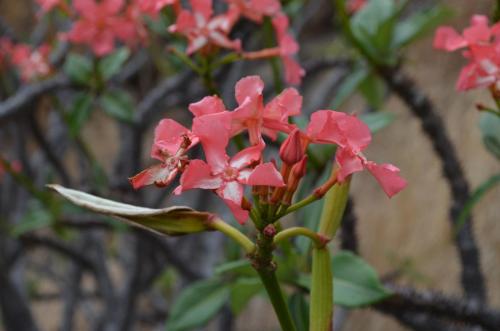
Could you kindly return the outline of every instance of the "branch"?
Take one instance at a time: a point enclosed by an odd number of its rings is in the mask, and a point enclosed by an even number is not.
[[[71,86],[70,79],[64,74],[59,74],[43,81],[27,85],[18,90],[18,92],[4,101],[0,103],[0,121],[5,120],[24,111],[33,110],[31,108],[26,109],[26,106],[40,96],[46,93],[62,88]]]
[[[396,68],[378,68],[380,73],[388,85],[406,104],[411,111],[420,121],[425,134],[426,134],[442,164],[442,169],[450,187],[452,195],[452,202],[450,210],[451,221],[454,229],[459,219],[459,215],[470,195],[470,189],[455,151],[455,147],[449,138],[445,127],[429,98],[420,92],[415,82],[409,77]],[[472,220],[470,217],[455,237],[462,268],[461,278],[463,287],[467,297],[483,302],[486,300],[484,281],[480,266],[480,257],[472,229]]]

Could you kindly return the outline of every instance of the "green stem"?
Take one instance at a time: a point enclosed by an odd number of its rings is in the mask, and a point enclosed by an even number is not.
[[[312,252],[312,273],[311,290],[310,313],[310,320],[309,331],[328,331],[332,329],[333,303],[333,276],[330,258],[330,254],[327,246],[320,248],[314,248]]]
[[[223,233],[234,240],[242,246],[247,254],[249,254],[255,251],[255,245],[250,239],[237,229],[220,219],[216,219],[211,221],[210,226],[214,229],[219,231]]]
[[[320,221],[318,233],[330,239],[334,236],[338,228],[339,228],[348,198],[348,194],[351,176],[343,183],[339,183],[333,186],[326,194]]]
[[[307,197],[291,205],[283,211],[277,215],[277,219],[281,218],[284,216],[304,207],[318,200],[320,198],[314,194],[312,194]]]
[[[273,56],[269,61],[271,65],[275,90],[276,94],[279,94],[283,89],[283,85],[278,58]],[[276,41],[274,37],[274,31],[270,17],[265,17],[263,27],[264,31],[265,45],[268,49],[276,46]]]
[[[303,227],[291,227],[279,232],[274,238],[273,242],[275,245],[280,242],[299,235],[308,237],[310,239],[314,242],[316,247],[319,248],[324,247],[327,242],[317,233],[307,228]]]
[[[268,294],[271,301],[273,307],[277,315],[282,331],[295,331],[296,329],[289,311],[274,270],[264,269],[256,269],[264,286]]]

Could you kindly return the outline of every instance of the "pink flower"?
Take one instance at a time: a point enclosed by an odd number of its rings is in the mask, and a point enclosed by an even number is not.
[[[249,132],[250,140],[251,144],[258,144],[263,134],[274,140],[279,132],[290,133],[295,127],[288,123],[288,118],[300,114],[302,103],[302,96],[293,88],[287,88],[281,94],[277,96],[266,105],[263,102],[263,94],[264,84],[259,76],[248,76],[238,81],[235,87],[235,96],[239,106],[234,111],[230,112],[226,111],[224,104],[218,97],[205,97],[200,101],[190,105],[189,109],[196,117],[200,117],[217,113],[224,113],[229,117],[231,122],[230,129],[230,135],[234,136],[246,130]]]
[[[177,8],[179,5],[179,0],[135,0],[134,3],[142,14],[150,15],[152,17],[156,18],[158,14],[161,10],[167,6],[173,6]]]
[[[374,162],[367,160],[361,152],[371,143],[371,134],[367,125],[354,116],[339,112],[328,110],[321,110],[311,114],[311,120],[306,130],[304,137],[306,144],[311,143],[329,143],[337,145],[336,160],[339,170],[337,174],[337,178],[339,182],[344,181],[351,174],[367,169],[375,178],[379,183],[386,194],[391,197],[403,189],[406,185],[406,181],[399,176],[399,169],[391,164],[385,164],[379,165]]]
[[[434,43],[434,48],[449,51],[454,51],[460,49],[466,49],[463,53],[464,57],[468,59],[469,63],[462,69],[457,85],[457,90],[466,90],[474,88],[493,85],[499,81],[500,77],[500,24],[498,23],[489,28],[487,16],[475,15],[471,18],[471,26],[465,29],[461,35],[451,27],[445,26],[439,28],[436,32]]]
[[[62,0],[34,0],[37,2],[41,9],[41,14],[46,13],[52,10],[57,7],[58,7],[64,10],[68,11],[68,8],[66,3]]]
[[[78,21],[74,23],[72,28],[67,35],[68,40],[74,43],[89,45],[97,56],[103,56],[113,51],[115,44],[115,39],[133,45],[139,40],[138,32],[137,21],[131,17],[121,14],[124,4],[123,0],[103,0],[99,2],[95,2],[95,0],[75,0],[73,4],[80,17]]]
[[[154,184],[159,187],[164,187],[173,181],[179,172],[183,170],[186,165],[189,161],[186,155],[187,151],[198,143],[199,139],[186,128],[173,120],[169,119],[163,119],[158,125],[155,130],[155,135],[151,153],[151,157],[162,162],[143,171],[129,179],[135,190],[147,185]]]
[[[346,8],[348,13],[353,14],[360,10],[366,5],[367,1],[368,0],[348,0]]]
[[[288,33],[289,23],[288,17],[284,14],[280,14],[272,19],[273,26],[276,32],[278,44],[285,71],[285,80],[290,84],[296,85],[300,84],[302,78],[305,74],[304,69],[292,58],[299,52],[299,47],[296,41],[291,34]]]
[[[214,45],[223,48],[232,49],[238,51],[242,48],[240,40],[229,40],[228,35],[239,15],[237,10],[231,9],[226,13],[213,17],[212,4],[212,0],[190,0],[192,12],[187,10],[181,10],[174,25],[170,26],[169,31],[173,33],[178,33],[184,35],[188,40],[188,46],[186,53],[189,55],[207,46]]]
[[[11,162],[10,161],[9,165],[14,172],[17,173],[21,172],[22,168],[22,166],[20,162],[16,160]],[[0,181],[5,174],[5,172],[6,172],[1,162],[0,163]]]
[[[51,72],[51,68],[48,57],[50,53],[50,49],[48,45],[43,45],[36,49],[32,49],[31,46],[23,44],[19,44],[17,45],[12,45],[10,52],[11,61],[13,65],[17,67],[20,73],[21,79],[26,82],[32,81],[39,78],[47,76]]]
[[[208,116],[195,118],[192,131],[199,137],[204,150],[207,162],[200,160],[192,160],[181,176],[180,184],[174,192],[178,194],[190,189],[197,188],[214,190],[217,195],[222,198],[240,224],[244,223],[248,217],[248,211],[242,208],[244,185],[256,185],[281,187],[285,185],[281,176],[272,163],[261,163],[262,151],[265,146],[263,142],[242,150],[231,158],[226,153],[226,148],[228,144],[230,135],[230,126],[228,121],[218,120]]]
[[[281,3],[277,0],[226,0],[230,5],[238,9],[239,13],[248,19],[257,23],[261,23],[265,15],[271,17],[277,14],[281,9]]]

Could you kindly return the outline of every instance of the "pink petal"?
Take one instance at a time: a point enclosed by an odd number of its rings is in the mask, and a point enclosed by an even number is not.
[[[171,168],[164,164],[158,164],[144,170],[138,174],[128,179],[132,185],[134,189],[138,189],[144,186],[154,184],[158,186],[165,186],[172,182],[176,176],[178,172],[178,168]]]
[[[463,35],[464,39],[470,44],[473,44],[481,42],[486,42],[490,40],[491,34],[490,29],[488,26],[488,17],[481,15],[474,15],[471,20],[471,26],[463,30]]]
[[[293,116],[300,115],[302,104],[303,98],[295,88],[287,88],[266,105],[264,112],[264,118],[270,118],[284,121],[288,121],[288,116]]]
[[[124,0],[104,0],[100,2],[100,8],[98,8],[104,12],[102,14],[106,13],[104,14],[111,16],[116,15],[120,11],[124,4]]]
[[[257,166],[248,178],[247,183],[249,185],[254,185],[252,186],[261,185],[277,187],[283,187],[285,184],[282,177],[280,173],[272,163],[268,162],[269,163],[264,163]]]
[[[264,143],[261,139],[259,144],[246,148],[242,150],[232,157],[229,163],[231,167],[235,168],[240,170],[249,166],[254,163],[259,162],[262,157],[262,151],[265,147]]]
[[[244,102],[247,97],[253,100],[259,98],[262,94],[264,87],[264,83],[259,76],[248,76],[238,81],[235,87],[235,96],[238,103],[240,106]]]
[[[467,41],[452,28],[453,27],[444,26],[438,28],[436,32],[434,41],[433,46],[437,49],[442,49],[448,51],[453,51],[467,46]]]
[[[93,0],[74,0],[73,2],[73,6],[77,12],[81,15],[85,17],[90,17],[95,15],[97,11],[97,5],[95,1]]]
[[[273,16],[278,13],[281,9],[281,6],[280,1],[276,0],[250,0],[250,4],[251,8],[258,12],[262,13],[267,16]]]
[[[367,168],[375,178],[381,186],[384,191],[390,198],[402,190],[407,185],[407,181],[401,177],[399,175],[400,170],[396,167],[391,164],[383,164],[379,165],[370,161],[365,164]]]
[[[186,10],[182,10],[179,14],[178,16],[175,24],[169,27],[169,31],[173,33],[186,33],[191,29],[195,28],[196,24],[195,19],[191,12],[190,12]]]
[[[362,171],[364,168],[363,164],[363,160],[358,156],[347,149],[338,148],[336,154],[336,161],[339,166],[339,171],[337,175],[339,182],[344,182],[345,178],[352,174],[356,172]]]
[[[248,211],[241,208],[241,204],[243,196],[243,186],[235,181],[226,182],[224,186],[220,189],[215,192],[220,196],[230,209],[237,221],[242,224],[247,220],[248,216]]]
[[[288,29],[289,23],[288,17],[285,14],[281,13],[277,15],[272,19],[272,23],[278,38],[277,37],[278,40],[282,38],[282,36],[286,34]]]
[[[331,111],[330,114],[330,120],[338,129],[338,134],[335,138],[337,144],[342,146],[351,148],[355,153],[363,150],[368,146],[371,141],[371,133],[369,127],[355,116],[346,114],[341,112]]]
[[[226,148],[229,141],[229,136],[231,125],[229,121],[229,117],[224,114],[215,114],[211,115],[207,115],[195,118],[193,122],[193,133],[198,136],[202,144],[207,162],[211,166],[213,171],[217,173],[223,170],[228,165],[228,157],[226,153]]]
[[[191,103],[189,106],[189,109],[193,115],[197,117],[209,114],[217,113],[227,111],[223,102],[219,97],[215,96],[208,96],[195,103]]]
[[[302,78],[305,74],[305,70],[301,67],[299,63],[297,62],[292,58],[288,56],[283,56],[282,59],[284,65],[285,73],[285,79],[288,84],[295,85],[299,85],[301,82]]]
[[[191,139],[191,143],[190,147],[195,145],[198,141],[198,138],[196,137],[186,128],[172,119],[162,119],[155,128],[154,141],[151,153],[151,157],[160,160],[164,160],[166,152],[170,155],[176,154],[184,140],[183,135],[187,136]]]
[[[220,32],[216,31],[211,31],[209,35],[209,37],[213,44],[217,45],[223,48],[232,49],[238,51],[242,50],[241,49],[241,42],[239,39],[235,40],[230,40],[227,36]]]
[[[195,188],[204,189],[216,189],[220,187],[224,182],[218,177],[212,175],[212,170],[210,166],[206,163],[204,161],[195,159],[196,160],[191,160],[189,164],[184,171],[181,177],[179,187],[175,189],[175,194],[179,194],[187,190]]]
[[[205,19],[207,22],[209,19],[212,15],[212,0],[190,0],[190,2],[193,12],[201,14]]]

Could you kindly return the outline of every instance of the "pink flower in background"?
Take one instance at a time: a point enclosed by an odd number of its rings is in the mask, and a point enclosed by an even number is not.
[[[460,34],[450,26],[444,26],[437,29],[434,41],[434,48],[451,52],[460,49],[464,49],[463,53],[464,57],[468,59],[469,63],[462,69],[457,84],[457,90],[465,90],[497,84],[500,78],[500,25],[499,23],[489,27],[487,17],[482,15],[474,15],[471,19],[471,26],[467,28]]]
[[[97,56],[103,56],[113,51],[115,46],[115,41],[119,40],[132,46],[139,41],[137,22],[134,18],[123,14],[124,4],[123,0],[105,0],[98,2],[94,0],[75,0],[73,4],[75,9],[79,15],[79,19],[74,24],[72,28],[66,35],[69,41],[78,44],[85,44],[89,45]]]
[[[353,14],[360,10],[367,4],[367,0],[348,0],[346,6],[347,12],[351,14]]]
[[[241,40],[229,40],[228,35],[239,15],[237,10],[231,9],[222,15],[213,16],[212,4],[212,0],[190,0],[192,11],[186,10],[181,10],[174,25],[170,26],[169,31],[175,33],[183,34],[188,40],[188,46],[186,53],[190,55],[199,50],[207,46],[214,45],[223,48],[240,51],[241,47]]]
[[[229,128],[229,122],[200,117],[195,119],[193,126],[193,132],[199,137],[204,150],[207,161],[199,160],[192,160],[182,175],[180,184],[174,192],[178,194],[190,189],[197,188],[214,190],[217,195],[222,198],[240,224],[244,223],[248,217],[248,211],[242,208],[244,185],[261,185],[277,187],[285,186],[280,174],[272,163],[264,163],[260,164],[265,144],[261,141],[257,144],[242,150],[231,158],[226,153],[226,148],[228,144],[230,135]]]
[[[20,162],[16,160],[11,162],[10,161],[9,165],[14,172],[17,173],[21,172],[22,168],[22,166]],[[4,167],[0,161],[0,180],[2,179],[6,172],[6,171],[4,168]]]
[[[11,62],[19,71],[22,81],[29,82],[44,77],[50,74],[51,70],[51,66],[49,61],[50,47],[47,45],[43,45],[34,50],[31,46],[23,44],[18,44],[16,45],[12,45],[8,47],[9,51],[9,57]]]
[[[285,80],[290,84],[297,85],[301,83],[301,80],[305,73],[304,69],[292,57],[297,54],[299,50],[299,45],[293,37],[288,31],[289,25],[288,17],[284,14],[280,14],[272,19],[273,26],[276,32],[278,44],[285,71]]]
[[[3,37],[1,38],[0,39],[0,70],[1,70],[6,68],[8,64],[8,55],[10,54],[12,47],[12,42],[8,39]]]
[[[198,138],[186,128],[175,121],[170,119],[163,119],[158,125],[155,130],[155,135],[151,153],[151,157],[162,162],[143,171],[129,179],[135,189],[148,185],[154,184],[160,187],[166,186],[172,182],[180,171],[184,168],[189,161],[186,155],[187,151],[198,143]]]
[[[257,23],[261,23],[265,15],[271,17],[279,13],[281,9],[281,3],[277,0],[227,0],[228,3],[233,7],[237,9],[240,14],[248,19]]]
[[[134,4],[138,9],[141,14],[149,15],[156,18],[159,12],[164,8],[168,6],[174,6],[174,8],[179,8],[180,5],[179,0],[135,0]]]

